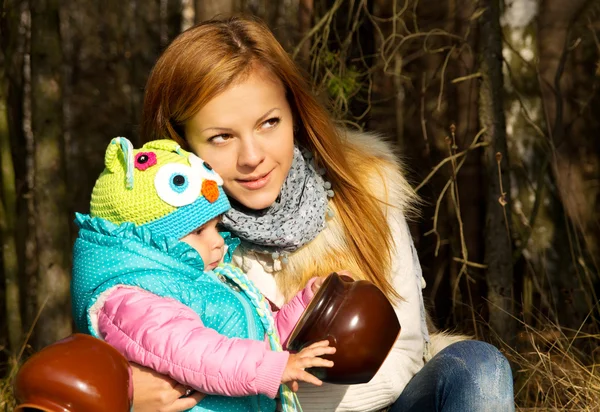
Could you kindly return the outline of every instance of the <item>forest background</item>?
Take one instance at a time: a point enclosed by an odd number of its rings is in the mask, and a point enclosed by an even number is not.
[[[0,237],[3,245],[0,264],[0,408],[11,410],[10,382],[18,365],[36,350],[72,333],[69,297],[70,255],[76,229],[73,223],[74,211],[87,212],[91,188],[103,165],[103,153],[112,136],[126,136],[139,145],[138,127],[145,82],[156,58],[177,34],[199,21],[242,13],[261,17],[312,79],[315,91],[343,125],[379,132],[396,145],[411,180],[422,199],[421,214],[411,224],[427,284],[424,293],[437,325],[494,343],[508,356],[514,368],[517,406],[523,410],[600,410],[599,336],[600,176],[600,1],[594,0],[202,0],[0,0],[1,29],[0,34]]]

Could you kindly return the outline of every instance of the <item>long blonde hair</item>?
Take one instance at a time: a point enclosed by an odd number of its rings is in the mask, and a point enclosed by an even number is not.
[[[233,83],[248,75],[253,65],[259,64],[278,77],[284,86],[298,129],[296,141],[313,152],[317,164],[326,167],[328,180],[332,183],[335,193],[333,200],[337,214],[343,225],[350,251],[361,272],[355,275],[373,282],[389,297],[397,296],[389,280],[392,243],[390,229],[383,211],[383,206],[364,185],[364,178],[356,172],[356,165],[349,164],[347,154],[356,151],[340,134],[327,111],[315,98],[306,79],[267,27],[256,19],[235,17],[227,20],[211,20],[192,27],[176,38],[164,52],[155,65],[147,83],[142,115],[141,132],[143,141],[168,137],[187,147],[184,134],[184,126],[203,106]]]

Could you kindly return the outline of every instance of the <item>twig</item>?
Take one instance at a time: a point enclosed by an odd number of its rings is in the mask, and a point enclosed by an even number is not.
[[[12,380],[16,374],[18,370],[19,364],[28,342],[32,334],[34,328],[38,321],[41,314],[49,299],[49,296],[47,296],[42,304],[39,309],[33,321],[31,326],[28,331],[24,341],[19,352],[18,356],[17,356],[9,374],[9,380]]]
[[[542,201],[542,197],[544,186],[544,179],[547,168],[549,164],[549,156],[546,156],[543,161],[542,165],[539,170],[537,182],[535,190],[535,200],[530,215],[528,224],[529,228],[525,237],[521,242],[521,246],[513,252],[513,264],[521,257],[523,250],[525,250],[534,230],[535,224]]]
[[[436,206],[433,218],[433,225],[432,229],[423,235],[427,236],[431,234],[435,234],[437,238],[435,252],[435,256],[438,256],[439,248],[441,243],[439,234],[437,231],[437,224],[441,202],[446,192],[452,183],[452,179],[449,179],[442,190],[436,202]],[[438,164],[426,179],[420,184],[416,190],[424,185],[439,169],[444,162],[451,161],[447,158]],[[484,133],[486,129],[484,128],[477,133],[477,134],[474,138],[470,147],[482,146],[487,142],[476,143],[479,138]],[[456,174],[458,172],[466,160],[466,155],[456,167]],[[452,156],[453,157],[457,158],[466,154],[470,150],[468,149],[460,153]]]
[[[504,219],[506,228],[507,238],[510,245],[511,243],[511,236],[508,219],[506,209],[507,202],[506,199],[506,193],[503,188],[502,179],[501,165],[502,157],[502,152],[497,152],[495,156],[496,158],[500,191],[501,194],[498,200],[503,209]]]
[[[295,59],[297,55],[300,51],[304,43],[316,33],[322,27],[328,23],[330,23],[333,15],[341,5],[344,0],[336,0],[329,11],[322,17],[316,25],[311,28],[311,29],[299,42],[292,54],[292,57]]]
[[[426,128],[427,121],[425,115],[425,102],[426,80],[425,73],[423,73],[422,78],[421,98],[420,101],[420,116],[422,132],[425,143],[425,149],[428,156],[430,153],[430,148],[428,139],[427,126]],[[415,191],[418,191],[418,187]]]
[[[436,165],[432,171],[428,175],[415,189],[416,193],[417,192],[428,183],[428,182],[437,172],[444,164],[453,160],[453,159],[457,159],[467,154],[468,152],[480,147],[484,147],[489,146],[489,142],[482,142],[473,144],[463,151],[451,156],[445,158]],[[476,138],[477,140],[481,135],[481,134],[485,132],[485,128],[481,129]]]
[[[445,79],[445,74],[450,57],[455,49],[456,45],[453,45],[449,52],[447,54],[443,64],[440,79],[441,85],[440,83],[440,88],[438,96],[437,109],[439,111],[441,110],[442,98],[444,89]]]
[[[451,193],[451,197],[454,204],[459,229],[459,233],[461,252],[463,263],[455,281],[453,289],[453,306],[454,308],[457,300],[456,298],[461,278],[464,274],[468,280],[470,280],[467,268],[468,254],[464,232],[464,227],[460,205],[458,186],[456,159],[454,157],[457,148],[456,141],[456,126],[452,123],[450,130],[452,138],[448,140],[449,152],[452,158],[451,162],[452,166]],[[470,290],[470,286],[467,281],[467,289],[469,296],[469,302],[472,309],[474,307]],[[477,328],[473,309],[471,312],[474,330],[477,335]]]
[[[477,78],[481,78],[482,76],[483,75],[479,72],[475,73],[474,73],[464,76],[458,77],[452,80],[451,81],[452,84],[456,84],[461,82]]]
[[[457,257],[453,257],[453,261],[464,264],[464,265],[472,267],[479,269],[487,269],[488,267],[487,265],[469,261],[467,261],[463,259]]]

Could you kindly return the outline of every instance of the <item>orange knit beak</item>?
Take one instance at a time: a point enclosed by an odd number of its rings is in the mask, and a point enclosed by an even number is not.
[[[216,182],[212,180],[204,180],[202,184],[201,192],[204,197],[211,203],[213,203],[218,199],[219,195],[218,186]]]

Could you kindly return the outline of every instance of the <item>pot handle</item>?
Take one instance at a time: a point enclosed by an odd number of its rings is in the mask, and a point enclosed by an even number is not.
[[[340,274],[337,272],[331,272],[329,276],[335,275],[342,281],[347,283],[351,283],[355,281],[352,277],[348,276],[349,275]]]

